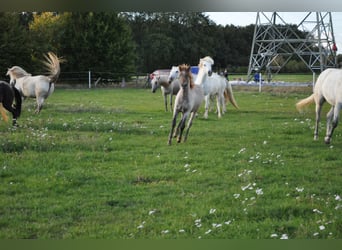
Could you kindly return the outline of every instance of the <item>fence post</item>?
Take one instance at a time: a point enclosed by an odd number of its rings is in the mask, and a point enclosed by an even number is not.
[[[88,74],[88,80],[89,90],[91,87],[91,72],[89,69]]]
[[[262,76],[261,72],[259,72],[259,73],[259,92],[261,92]]]
[[[313,80],[312,85],[314,90],[315,84],[315,72],[313,72]]]

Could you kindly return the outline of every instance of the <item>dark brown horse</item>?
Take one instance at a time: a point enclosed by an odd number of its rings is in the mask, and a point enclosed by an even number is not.
[[[8,117],[6,113],[6,109],[7,110],[12,113],[12,119],[13,117],[12,124],[16,126],[16,121],[19,116],[20,116],[21,112],[22,99],[20,94],[18,90],[13,86],[9,85],[7,82],[1,81],[0,82],[0,112],[3,118],[7,123],[8,121]],[[15,104],[13,103],[15,100]]]

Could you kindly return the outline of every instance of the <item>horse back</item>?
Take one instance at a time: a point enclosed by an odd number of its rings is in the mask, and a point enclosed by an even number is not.
[[[329,68],[322,72],[318,78],[316,83],[315,86],[314,92],[319,98],[319,96],[323,96],[326,100],[326,101],[332,105],[334,105],[338,102],[342,102],[342,70],[340,69],[335,69]]]
[[[38,95],[42,95],[47,97],[51,92],[50,89],[51,88],[50,83],[50,79],[47,77],[42,75],[38,75],[36,76],[27,76],[20,78],[16,80],[16,85],[15,85],[22,95],[26,97],[35,97]]]

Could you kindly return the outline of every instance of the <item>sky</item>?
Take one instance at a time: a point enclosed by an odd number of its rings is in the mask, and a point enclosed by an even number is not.
[[[246,26],[250,24],[256,24],[256,18],[257,12],[206,12],[210,19],[212,20],[217,24],[225,25]],[[332,12],[332,23],[336,44],[338,49],[337,53],[342,55],[342,12]],[[310,12],[278,12],[279,16],[287,23],[292,24],[298,24],[303,21],[306,16]],[[304,20],[308,21],[314,20],[315,16],[313,12],[308,18]],[[305,22],[305,27],[311,31],[313,29],[308,22]],[[271,12],[264,12],[269,17],[271,17]]]

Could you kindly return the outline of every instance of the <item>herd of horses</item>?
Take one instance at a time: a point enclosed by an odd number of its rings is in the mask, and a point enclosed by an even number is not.
[[[172,137],[177,137],[177,142],[181,142],[183,133],[187,121],[187,126],[183,141],[186,141],[194,119],[203,101],[205,101],[205,109],[204,118],[208,118],[208,114],[210,107],[210,101],[215,97],[218,119],[226,112],[226,105],[228,101],[236,108],[239,108],[234,97],[231,85],[226,78],[212,71],[212,67],[214,60],[208,56],[201,58],[195,73],[189,65],[184,64],[172,67],[168,74],[155,74],[151,80],[152,92],[155,92],[160,85],[164,97],[165,109],[168,112],[167,101],[167,95],[170,95],[170,105],[173,110],[173,114],[170,133],[168,139],[168,144],[171,145]],[[8,118],[6,110],[12,114],[12,125],[16,126],[19,117],[21,113],[22,100],[29,97],[36,98],[37,105],[36,114],[41,111],[45,100],[54,92],[54,85],[58,80],[60,72],[60,64],[63,60],[50,51],[42,62],[47,70],[47,75],[39,75],[33,76],[22,68],[18,66],[14,66],[8,69],[7,74],[10,78],[10,82],[0,81],[0,112],[4,121],[8,123]],[[318,127],[320,120],[322,106],[326,101],[332,106],[327,115],[326,135],[324,139],[326,144],[330,144],[333,133],[338,124],[340,111],[342,107],[342,69],[334,69],[330,68],[323,71],[318,78],[313,90],[313,94],[306,98],[296,103],[296,107],[300,111],[306,106],[314,102],[316,105],[316,119],[314,133],[314,140],[318,140]],[[182,113],[182,117],[175,130],[178,113]],[[176,95],[175,104],[172,105],[173,95]]]

